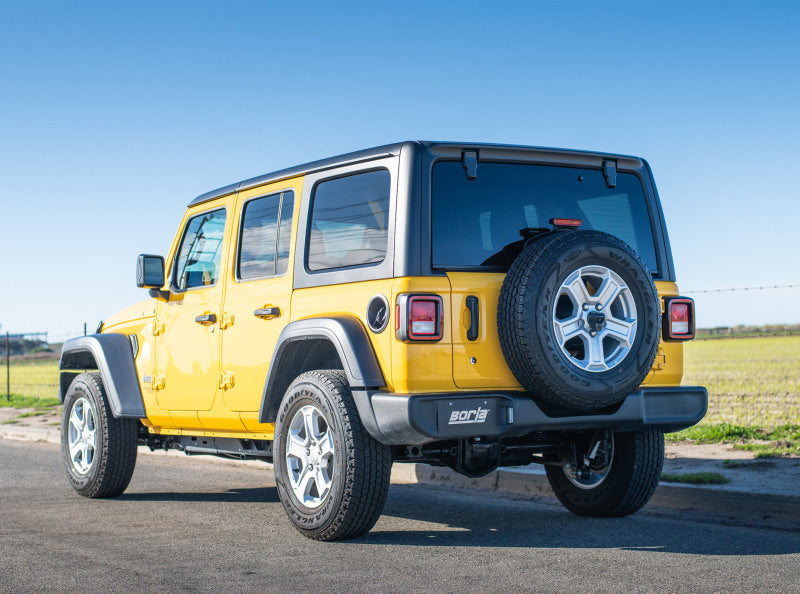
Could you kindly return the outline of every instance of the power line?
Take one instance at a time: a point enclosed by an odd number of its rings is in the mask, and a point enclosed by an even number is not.
[[[782,284],[747,287],[713,289],[695,290],[682,291],[688,294],[698,294],[719,293],[726,292],[749,291],[755,291],[772,289],[791,288],[796,288],[800,287],[800,283],[793,283],[789,284]]]

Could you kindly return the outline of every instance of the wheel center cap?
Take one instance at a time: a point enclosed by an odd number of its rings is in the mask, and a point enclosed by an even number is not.
[[[594,311],[588,314],[587,317],[587,323],[589,327],[590,331],[599,332],[605,325],[606,317],[604,313]]]

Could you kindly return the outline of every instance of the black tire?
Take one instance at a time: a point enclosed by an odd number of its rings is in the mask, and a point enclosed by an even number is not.
[[[136,464],[138,420],[114,418],[99,373],[82,373],[73,380],[64,399],[61,428],[61,450],[69,481],[78,494],[91,498],[111,498],[122,494],[130,482]],[[86,446],[73,458],[70,453],[70,442],[73,436],[77,436],[77,424],[73,423],[72,430],[69,422],[77,404],[80,410],[75,410],[76,418],[87,418],[87,436],[93,433],[93,438],[84,440],[93,442],[93,446]],[[87,404],[91,411],[91,417],[87,412]]]
[[[664,440],[663,433],[659,431],[615,433],[613,461],[607,474],[602,482],[591,488],[583,488],[576,486],[565,474],[570,471],[561,466],[546,465],[547,477],[556,496],[566,508],[577,515],[593,517],[618,517],[635,513],[648,502],[657,487],[662,471],[664,456]]]
[[[276,424],[273,457],[278,494],[289,518],[298,531],[311,539],[327,541],[357,537],[367,532],[373,527],[381,513],[388,493],[392,460],[391,449],[373,439],[362,425],[344,372],[337,370],[317,370],[304,373],[296,378],[287,390],[280,407]],[[313,506],[305,505],[295,493],[289,472],[297,473],[296,467],[290,470],[287,449],[292,421],[304,410],[320,416],[326,435],[332,436],[333,452],[326,465],[330,491]],[[320,496],[319,489],[315,485],[313,493]]]
[[[627,244],[608,234],[595,231],[565,231],[545,235],[529,243],[510,268],[501,288],[497,318],[499,339],[504,356],[513,374],[522,386],[546,405],[576,410],[596,410],[617,404],[636,389],[651,369],[660,341],[660,302],[652,277],[638,256]],[[562,346],[554,326],[566,302],[567,308],[579,308],[578,304],[563,294],[564,284],[575,275],[593,268],[605,270],[608,278],[620,279],[626,287],[599,312],[589,311],[601,305],[591,300],[601,296],[600,286],[591,287],[584,282],[586,299],[581,310],[570,314],[580,326],[578,336]],[[624,345],[611,335],[612,311],[627,307],[632,313],[634,304],[636,325],[630,332],[633,336],[632,344]],[[590,359],[591,341],[599,340],[601,355],[608,348],[612,358],[616,348],[618,360],[608,358],[614,365],[606,365],[605,359],[592,370],[580,367]],[[600,323],[599,330],[588,337],[593,323]],[[578,319],[582,317],[596,316],[590,320]]]

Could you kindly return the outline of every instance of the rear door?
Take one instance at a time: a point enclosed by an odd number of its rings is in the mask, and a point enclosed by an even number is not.
[[[231,259],[231,267],[223,309],[222,338],[222,372],[225,385],[223,396],[226,409],[239,412],[243,423],[250,430],[258,430],[257,416],[270,363],[279,335],[290,319],[294,248],[292,240],[297,225],[295,213],[302,190],[302,179],[300,179],[250,190],[239,195],[236,250]]]

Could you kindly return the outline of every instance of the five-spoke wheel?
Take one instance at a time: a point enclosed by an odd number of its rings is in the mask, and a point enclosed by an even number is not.
[[[313,405],[305,405],[297,411],[290,422],[288,439],[286,443],[286,464],[289,471],[289,478],[292,490],[299,501],[308,508],[316,508],[322,504],[330,491],[335,469],[334,459],[335,447],[332,433],[321,411]]]
[[[96,416],[91,404],[85,396],[76,400],[69,415],[67,436],[69,453],[69,460],[75,472],[80,475],[85,475],[90,470],[95,458],[97,434],[96,427]]]
[[[615,368],[629,352],[634,342],[637,328],[636,305],[631,291],[619,274],[603,265],[589,265],[575,270],[562,282],[556,294],[553,309],[553,323],[555,335],[562,351],[576,367],[591,372],[603,372]]]

